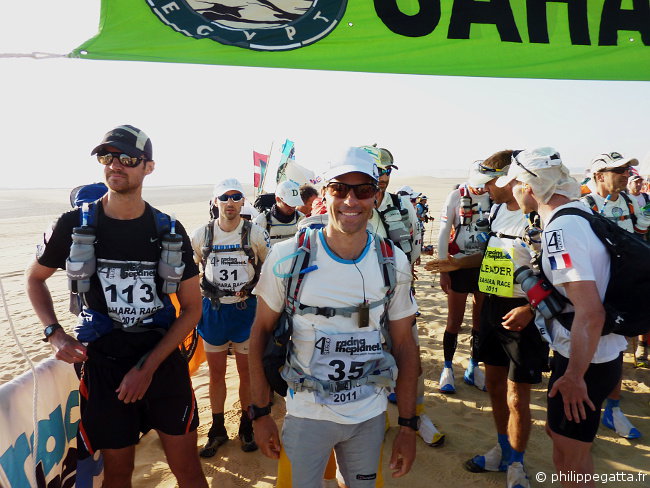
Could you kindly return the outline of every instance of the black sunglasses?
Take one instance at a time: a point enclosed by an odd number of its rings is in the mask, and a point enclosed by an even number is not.
[[[243,194],[239,193],[228,195],[225,194],[218,196],[217,199],[222,202],[228,202],[226,201],[231,200],[234,202],[238,202],[243,198]]]
[[[378,174],[379,176],[386,175],[390,175],[392,171],[392,167],[389,167],[385,168],[378,168]]]
[[[609,168],[601,170],[600,172],[607,172],[614,173],[620,175],[621,175],[630,171],[630,167],[625,166],[621,167]]]
[[[377,184],[369,183],[351,185],[339,182],[330,182],[327,186],[328,192],[333,196],[340,198],[346,198],[351,190],[353,190],[355,197],[360,200],[374,198],[378,190]]]
[[[139,164],[145,160],[144,156],[134,157],[124,153],[105,151],[97,154],[97,158],[100,164],[107,166],[111,164],[116,157],[122,165],[126,167],[133,168],[137,167]]]

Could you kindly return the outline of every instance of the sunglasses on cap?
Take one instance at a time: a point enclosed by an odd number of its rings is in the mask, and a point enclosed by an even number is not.
[[[327,186],[328,192],[333,196],[339,198],[346,198],[351,190],[353,190],[355,197],[360,200],[372,198],[376,195],[378,189],[377,185],[370,183],[366,183],[351,185],[340,182],[330,182]]]
[[[599,172],[607,172],[614,173],[620,175],[630,171],[630,167],[626,166],[619,166],[621,167],[610,168],[604,169]]]
[[[386,175],[390,175],[392,171],[392,167],[389,167],[385,168],[378,168],[378,175],[381,176]]]
[[[225,194],[218,196],[217,199],[222,202],[228,202],[226,201],[231,200],[234,202],[238,202],[243,199],[243,194],[239,193],[228,195]]]
[[[528,173],[534,177],[538,177],[539,176],[524,166],[517,158],[517,156],[524,150],[519,150],[517,151],[513,151],[511,159],[517,165],[523,169]]]
[[[509,165],[505,166],[505,167],[500,169],[488,167],[481,163],[478,163],[478,171],[480,174],[498,177],[506,174],[509,168]]]
[[[144,156],[134,157],[124,153],[104,151],[97,154],[97,158],[100,164],[107,166],[111,164],[116,157],[122,165],[126,167],[133,168],[137,167],[141,162],[145,160]]]

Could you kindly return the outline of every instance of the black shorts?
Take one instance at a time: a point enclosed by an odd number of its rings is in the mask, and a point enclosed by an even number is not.
[[[451,281],[451,288],[454,292],[461,293],[472,293],[478,291],[478,280],[480,271],[480,267],[475,268],[461,269],[449,272],[449,276]]]
[[[542,379],[542,371],[547,369],[549,350],[548,344],[542,339],[541,335],[532,320],[522,331],[513,331],[505,329],[501,324],[506,313],[515,308],[524,305],[528,305],[528,301],[524,298],[508,298],[487,294],[481,310],[478,340],[478,359],[487,365],[509,367],[508,379],[516,383],[538,384]]]
[[[568,420],[565,415],[562,395],[558,392],[553,398],[547,397],[547,422],[550,429],[555,433],[566,437],[584,442],[593,442],[599,426],[602,404],[620,380],[622,371],[623,353],[616,359],[605,363],[591,363],[584,376],[589,397],[596,408],[594,412],[585,404],[586,420],[582,420],[578,423]],[[551,363],[552,371],[548,386],[549,393],[556,379],[563,375],[567,368],[569,360],[558,353],[554,353]]]
[[[126,404],[118,399],[116,391],[125,374],[133,367],[134,362],[117,361],[102,357],[89,355],[89,359],[83,365],[80,389],[81,397],[81,421],[79,425],[79,435],[90,455],[100,449],[118,449],[137,444],[141,436],[153,428],[169,435],[183,435],[198,428],[199,420],[196,401],[192,387],[187,363],[177,348],[158,368],[143,399],[133,403]]]

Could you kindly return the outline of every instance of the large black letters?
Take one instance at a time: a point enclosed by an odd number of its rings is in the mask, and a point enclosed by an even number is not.
[[[530,42],[535,43],[549,43],[547,12],[546,8],[548,3],[552,2],[557,3],[559,2],[567,4],[569,28],[571,41],[572,45],[591,45],[588,26],[587,0],[527,0],[527,22]]]
[[[521,37],[518,31],[510,5],[509,0],[490,0],[489,2],[472,0],[455,0],[453,6],[448,35],[448,39],[469,39],[471,24],[475,23],[496,25],[498,31],[502,41],[515,42],[522,43]]]
[[[396,0],[374,0],[375,9],[378,16],[386,26],[393,32],[400,35],[411,37],[421,37],[430,34],[437,27],[441,15],[440,0],[419,0],[420,11],[414,15],[406,15],[399,10]]]
[[[647,0],[633,0],[633,10],[622,10],[621,7],[622,0],[605,0],[602,13],[601,20],[599,40],[599,45],[604,46],[613,46],[617,45],[618,30],[639,31],[643,45],[650,46],[650,2]]]

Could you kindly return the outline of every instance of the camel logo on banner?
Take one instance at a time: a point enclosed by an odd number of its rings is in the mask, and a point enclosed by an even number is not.
[[[147,0],[154,13],[166,24],[184,35],[198,39],[211,39],[225,45],[230,45],[260,51],[281,51],[297,49],[314,43],[327,36],[337,25],[345,12],[347,0],[242,0],[237,1],[183,0]]]

